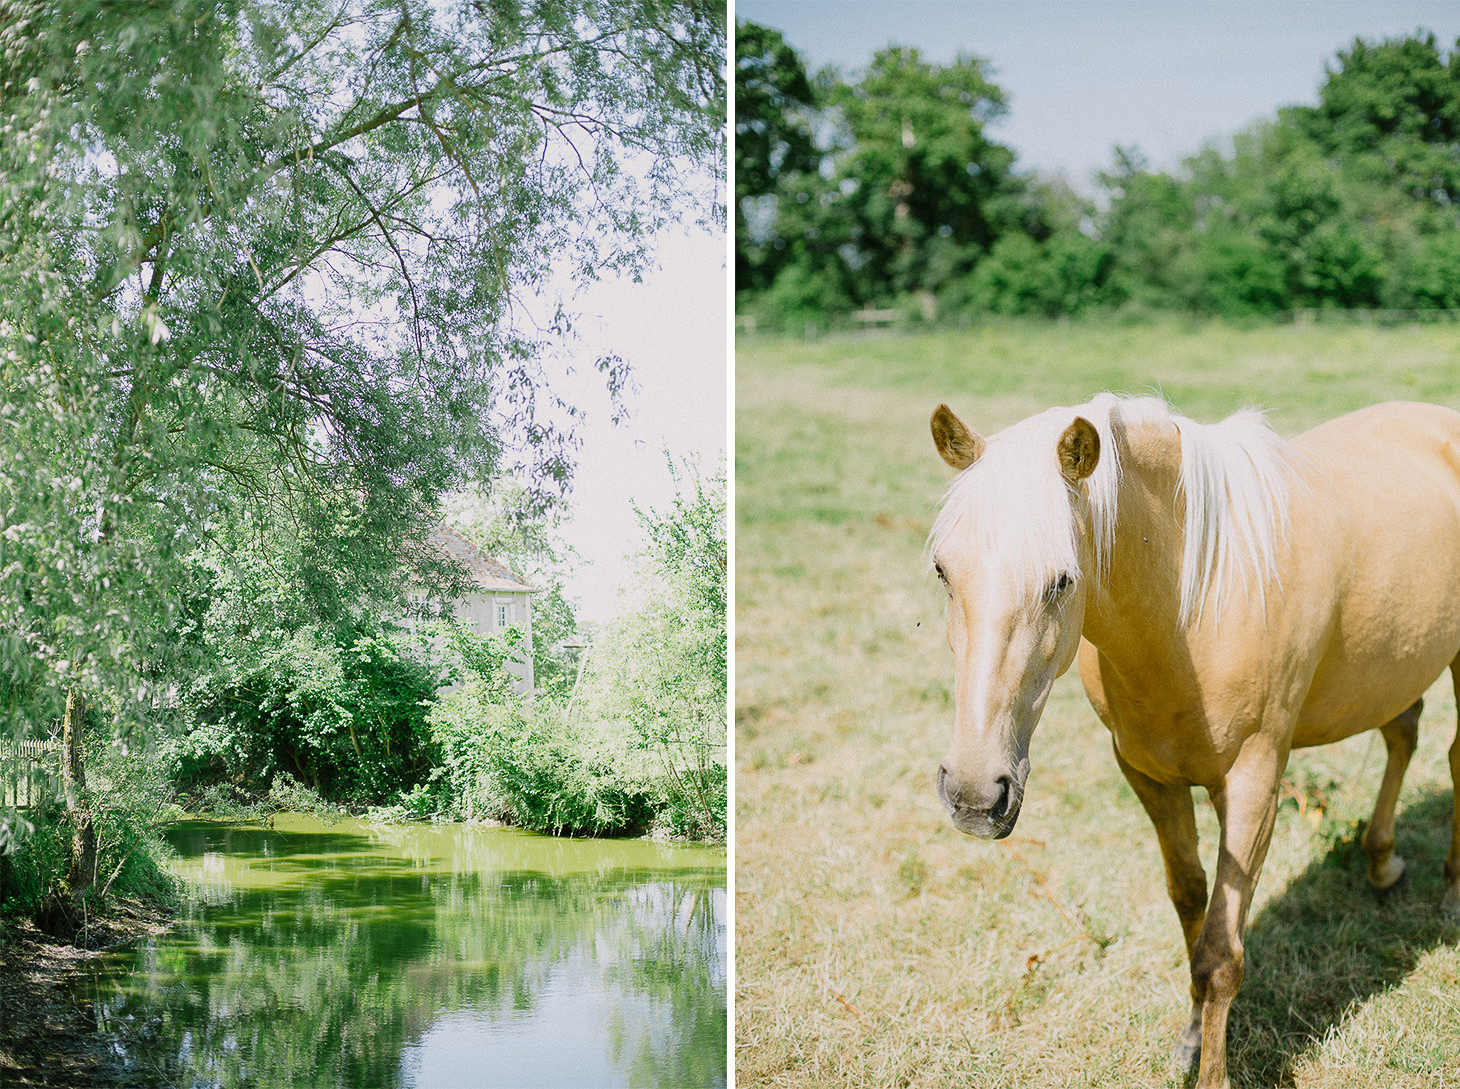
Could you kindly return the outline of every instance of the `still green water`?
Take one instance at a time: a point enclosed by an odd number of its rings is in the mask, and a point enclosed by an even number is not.
[[[726,856],[723,849],[623,840],[571,840],[474,825],[392,826],[281,815],[272,826],[181,821],[169,833],[194,897],[171,932],[106,959],[84,994],[105,1024],[117,1028],[123,1058],[165,1084],[200,1089],[465,1089],[469,1087],[718,1087],[727,1084],[727,1004]]]

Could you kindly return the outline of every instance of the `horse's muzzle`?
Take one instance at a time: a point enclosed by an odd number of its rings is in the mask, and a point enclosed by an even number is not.
[[[981,791],[951,780],[945,766],[940,766],[937,779],[938,795],[949,812],[953,825],[963,833],[986,839],[1003,839],[1011,833],[1017,821],[1022,801],[1024,782],[1028,772],[1027,759],[1012,773],[996,777],[989,786]]]

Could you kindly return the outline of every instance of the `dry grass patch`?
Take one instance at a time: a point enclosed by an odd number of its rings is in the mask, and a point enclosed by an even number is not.
[[[927,413],[941,399],[988,432],[1052,404],[1081,401],[1102,389],[1163,389],[1179,409],[1204,420],[1257,402],[1285,434],[1384,396],[1419,397],[1460,406],[1460,339],[1449,329],[1351,330],[1018,325],[953,334],[748,343],[737,352],[736,1069],[739,1086],[1167,1086],[1168,1051],[1187,1014],[1187,968],[1150,824],[1121,777],[1073,672],[1059,683],[1035,735],[1027,798],[1015,836],[998,844],[970,841],[952,830],[933,793],[933,772],[949,741],[952,663],[943,636],[942,593],[924,571],[923,540],[948,474],[930,446]],[[1440,1085],[1438,1071],[1460,1069],[1460,935],[1436,918],[1451,802],[1445,751],[1454,733],[1454,704],[1446,682],[1431,692],[1400,810],[1399,850],[1412,864],[1410,896],[1382,907],[1369,895],[1357,839],[1382,771],[1382,746],[1368,736],[1296,757],[1248,935],[1248,979],[1233,1009],[1231,1056],[1237,1086]],[[1210,874],[1215,822],[1203,800],[1199,809]]]

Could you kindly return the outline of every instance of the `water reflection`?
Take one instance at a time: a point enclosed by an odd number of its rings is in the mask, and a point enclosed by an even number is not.
[[[125,1030],[126,1060],[175,1085],[226,1089],[327,1086],[366,1089],[452,1089],[459,1086],[724,1086],[726,1081],[726,993],[725,856],[722,850],[622,841],[563,840],[476,826],[378,827],[350,821],[328,826],[295,816],[268,828],[185,821],[171,835],[198,900],[170,934],[114,958],[90,986],[99,1017]]]

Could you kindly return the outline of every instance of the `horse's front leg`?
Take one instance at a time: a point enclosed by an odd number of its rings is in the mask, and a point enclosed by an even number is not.
[[[1189,786],[1164,784],[1152,779],[1130,766],[1121,756],[1117,745],[1115,755],[1120,768],[1153,822],[1158,836],[1166,875],[1168,893],[1177,912],[1190,959],[1202,927],[1207,905],[1206,876],[1199,858],[1192,792]],[[1195,1071],[1199,1060],[1202,1035],[1202,1009],[1204,996],[1193,984],[1191,1020],[1178,1038],[1173,1055],[1173,1065],[1179,1077]]]
[[[1226,1038],[1229,1009],[1241,985],[1244,967],[1243,934],[1252,897],[1271,837],[1277,805],[1278,782],[1287,756],[1259,734],[1247,741],[1222,785],[1209,791],[1221,824],[1221,842],[1213,889],[1205,918],[1191,954],[1193,993],[1202,995],[1200,1068],[1197,1089],[1226,1089],[1228,1085]]]

